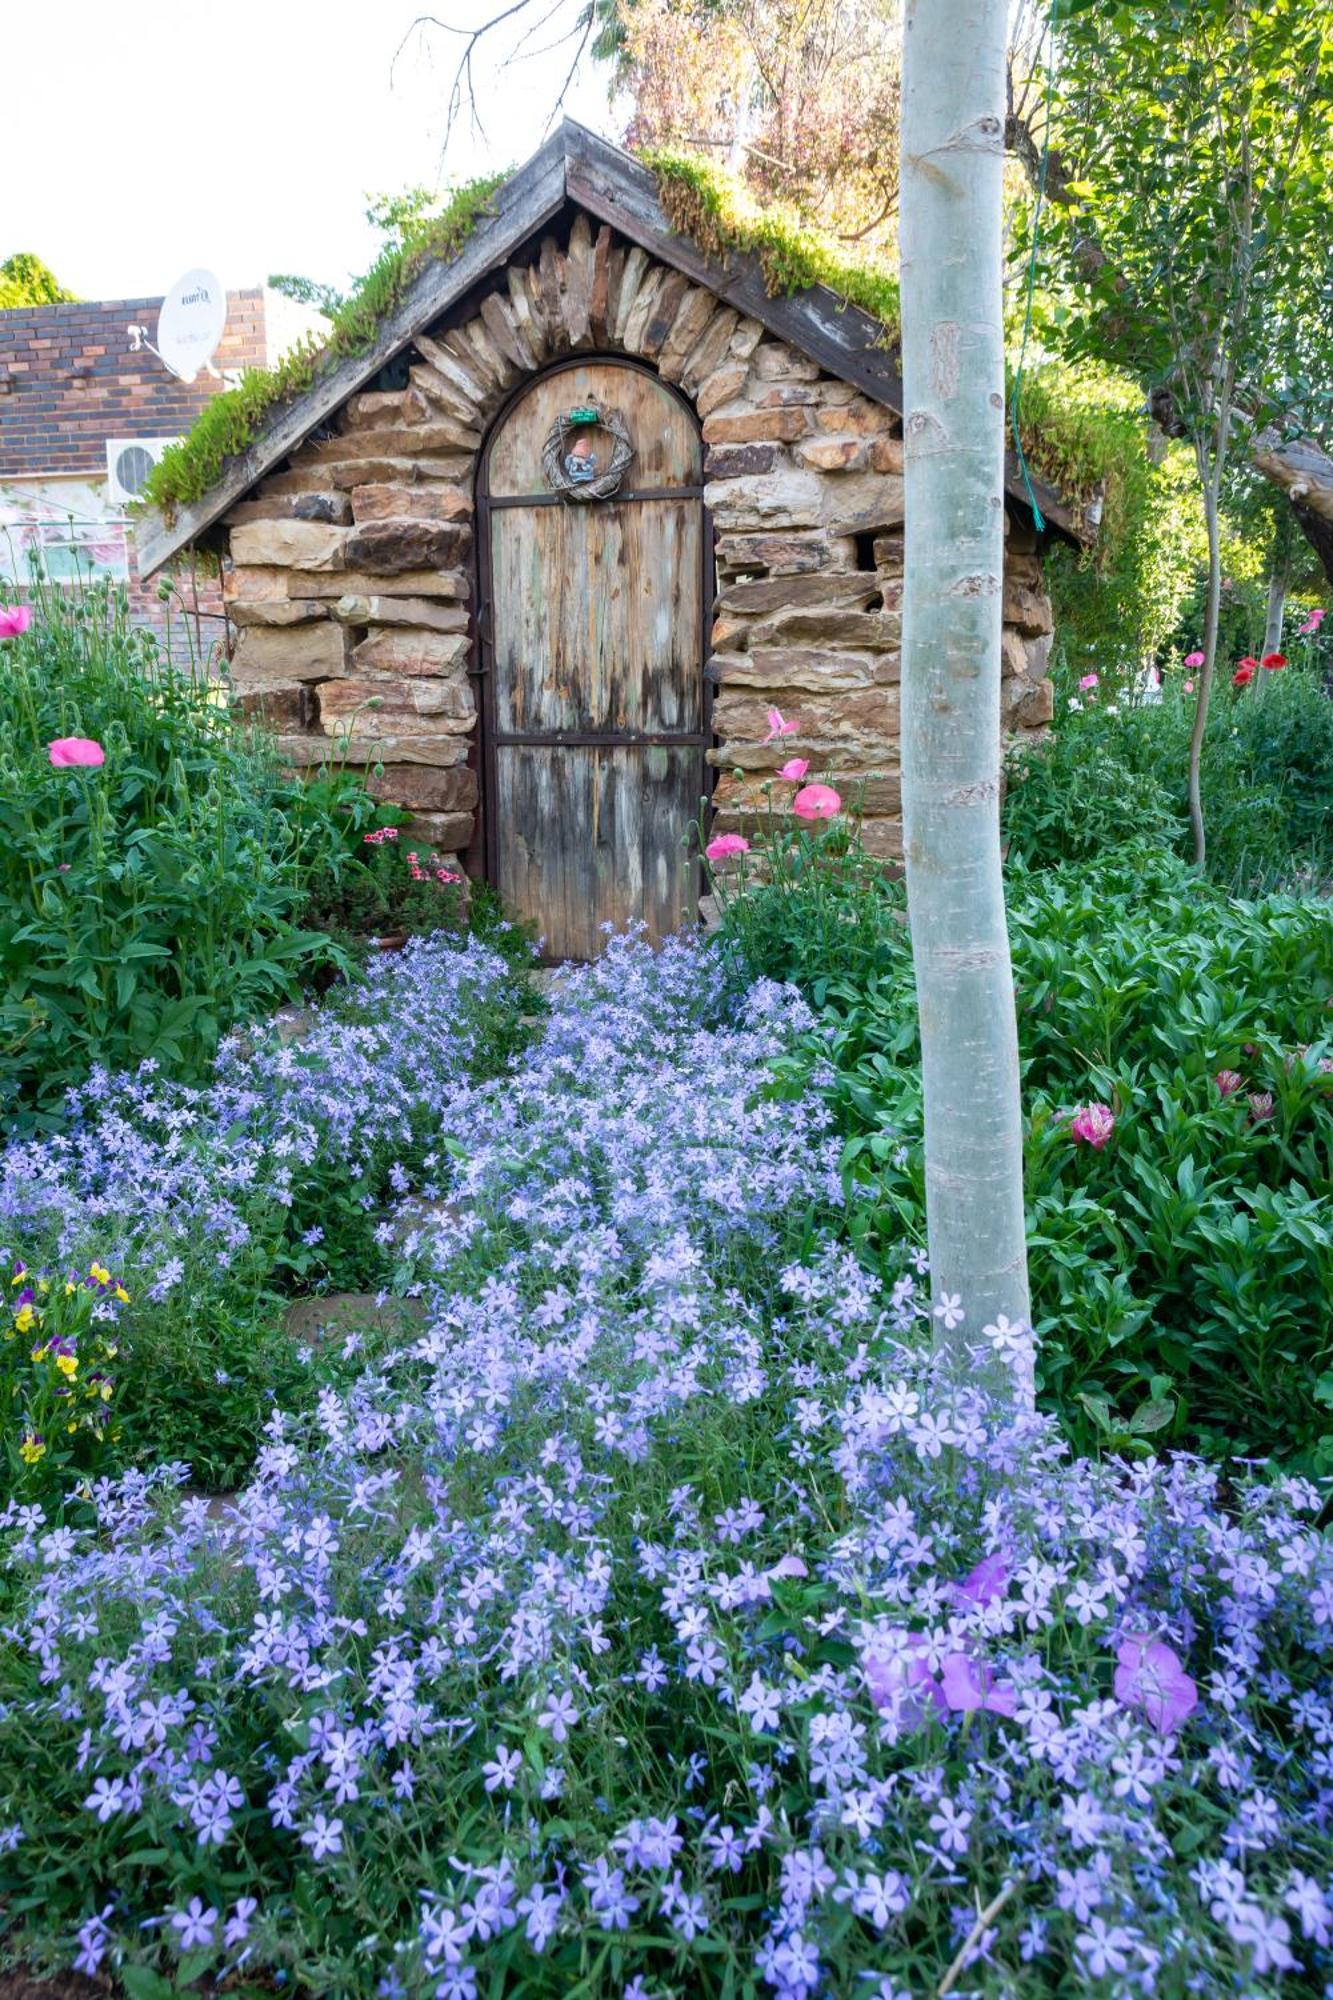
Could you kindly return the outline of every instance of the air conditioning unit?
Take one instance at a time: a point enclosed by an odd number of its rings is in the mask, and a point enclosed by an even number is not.
[[[108,497],[112,504],[124,506],[141,496],[152,469],[160,460],[168,446],[179,441],[176,437],[108,440],[106,445],[108,490]]]

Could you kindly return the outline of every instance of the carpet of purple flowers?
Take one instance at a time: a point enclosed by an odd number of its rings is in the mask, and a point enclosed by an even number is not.
[[[177,1493],[182,1467],[100,1482],[86,1526],[14,1502],[0,1516],[7,1631],[0,1671],[0,1895],[15,1952],[118,1976],[139,2000],[212,1976],[339,1996],[845,1996],[1333,1993],[1333,1548],[1315,1526],[1321,1495],[1299,1479],[1229,1479],[1193,1460],[1099,1463],[1070,1457],[1049,1420],[994,1405],[932,1355],[917,1269],[882,1290],[844,1247],[838,1155],[818,1071],[779,1096],[770,1074],[812,1026],[798,997],[764,981],[730,1002],[707,946],[617,944],[597,966],[566,975],[542,1035],[491,1083],[414,1049],[412,1015],[384,1021],[404,1057],[401,1107],[360,1098],[351,1077],[311,1118],[355,1162],[363,1117],[392,1152],[405,1131],[450,1212],[392,1238],[428,1324],[305,1414],[275,1412],[250,1484],[220,1513]],[[221,1130],[216,1175],[172,1145],[167,1092],[158,1147],[123,1141],[150,1189],[183,1172],[208,1245],[167,1199],[113,1212],[165,1256],[226,1255],[252,1192],[304,1159],[305,1114],[275,1115],[276,1051],[232,1079],[269,1108],[249,1139]],[[116,1172],[73,1150],[32,1185],[68,1245]],[[456,976],[441,947],[421,947],[397,1006]],[[977,1331],[978,1347],[1024,1370],[1028,1337],[1005,1324]],[[4,1212],[23,1206],[11,1166]]]

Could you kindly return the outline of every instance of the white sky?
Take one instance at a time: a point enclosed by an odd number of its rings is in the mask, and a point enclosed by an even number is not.
[[[339,284],[371,262],[378,242],[363,220],[365,196],[421,183],[433,188],[522,161],[539,145],[573,47],[533,56],[498,75],[494,60],[478,68],[478,98],[488,132],[479,140],[462,120],[442,161],[445,100],[459,43],[436,29],[410,40],[389,80],[395,51],[419,10],[408,0],[141,0],[110,8],[101,0],[10,0],[1,7],[0,54],[6,79],[0,122],[0,259],[21,248],[42,256],[66,287],[88,299],[160,294],[191,265],[212,269],[227,288],[259,284],[272,272],[294,272]],[[587,63],[565,106],[568,114],[614,137],[605,71]],[[499,0],[433,0],[433,12],[450,22],[476,23],[498,8]],[[531,43],[538,49],[573,25],[579,0],[560,0],[557,14]]]

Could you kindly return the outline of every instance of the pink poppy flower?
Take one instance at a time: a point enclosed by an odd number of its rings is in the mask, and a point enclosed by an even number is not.
[[[1198,668],[1204,664],[1205,656],[1202,651],[1197,649],[1185,655],[1183,664],[1189,668]]]
[[[839,813],[842,801],[839,794],[831,787],[819,784],[805,786],[796,794],[792,802],[792,809],[797,816],[806,820],[829,820]]]
[[[1300,636],[1306,636],[1317,634],[1325,614],[1324,608],[1313,609],[1298,630]]]
[[[1016,1708],[1016,1691],[1011,1683],[997,1681],[990,1667],[960,1651],[946,1656],[941,1663],[939,1681],[945,1703],[954,1712],[967,1713],[985,1710],[1012,1717]]]
[[[1115,1121],[1114,1115],[1109,1107],[1099,1102],[1093,1102],[1078,1107],[1071,1120],[1070,1130],[1074,1138],[1087,1144],[1095,1150],[1100,1150],[1108,1141],[1114,1129]]]
[[[1097,688],[1100,684],[1100,675],[1095,672],[1089,672],[1079,679],[1078,685],[1081,690],[1088,690]]]
[[[1185,681],[1183,685],[1183,691],[1188,694],[1192,694],[1195,690],[1195,682],[1191,679]]]
[[[1184,1670],[1178,1655],[1165,1642],[1134,1634],[1122,1641],[1117,1650],[1118,1663],[1114,1678],[1114,1695],[1126,1706],[1140,1708],[1160,1734],[1170,1734],[1193,1713],[1198,1701],[1197,1685]]]
[[[710,861],[717,862],[739,857],[749,852],[749,842],[741,835],[734,833],[726,833],[717,836],[706,845],[705,854]]]
[[[809,768],[809,764],[807,760],[797,758],[789,760],[777,772],[777,778],[786,782],[799,784],[807,775]]]
[[[8,639],[19,636],[28,630],[31,624],[32,614],[29,607],[22,605],[0,607],[0,640]]]
[[[772,708],[767,713],[768,733],[762,741],[767,744],[785,736],[797,733],[799,726],[798,720],[786,720],[778,709]]]
[[[1214,1080],[1219,1096],[1226,1098],[1242,1089],[1245,1081],[1240,1074],[1231,1070],[1222,1070],[1217,1073]]]
[[[96,741],[79,737],[67,737],[53,740],[48,746],[49,761],[53,768],[94,768],[102,766],[106,758],[103,747]]]

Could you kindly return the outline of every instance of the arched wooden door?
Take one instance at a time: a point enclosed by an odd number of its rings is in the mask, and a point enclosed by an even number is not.
[[[711,548],[702,501],[702,446],[695,414],[676,393],[645,369],[613,360],[585,360],[536,376],[499,417],[484,456],[478,483],[479,602],[485,736],[485,836],[489,876],[508,906],[537,925],[548,959],[592,958],[606,943],[601,926],[643,919],[656,939],[694,919],[698,865],[687,856],[686,836],[704,790],[708,708],[703,671],[704,618],[711,599]],[[577,501],[552,488],[552,479],[607,472],[616,440],[604,427],[573,421],[589,411],[617,418],[633,453],[614,496]]]

